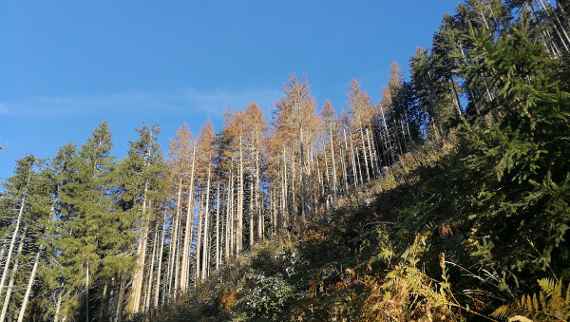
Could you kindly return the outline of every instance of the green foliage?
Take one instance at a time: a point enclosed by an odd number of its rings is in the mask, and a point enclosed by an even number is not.
[[[282,321],[288,305],[294,297],[294,288],[285,281],[282,277],[276,276],[265,276],[261,274],[255,274],[246,278],[244,282],[248,287],[244,288],[240,291],[241,296],[237,303],[236,309],[243,312],[248,321]]]
[[[545,278],[537,281],[540,288],[539,293],[524,295],[511,304],[500,306],[491,315],[498,318],[509,318],[510,321],[517,316],[523,316],[538,321],[567,321],[570,317],[570,284],[564,290],[564,284],[561,280],[557,281]]]

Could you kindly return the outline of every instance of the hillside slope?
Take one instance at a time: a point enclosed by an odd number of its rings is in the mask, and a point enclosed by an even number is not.
[[[549,275],[532,268],[532,261],[507,252],[515,245],[522,246],[503,233],[488,236],[503,240],[492,248],[479,244],[477,227],[470,218],[479,210],[472,197],[482,194],[473,173],[466,169],[465,156],[451,135],[450,140],[438,146],[426,146],[420,151],[404,156],[399,163],[386,171],[382,178],[338,202],[338,208],[319,218],[313,218],[302,237],[283,238],[258,246],[248,257],[241,257],[231,270],[224,271],[208,283],[200,285],[194,294],[157,315],[147,316],[153,321],[451,321],[499,320],[517,313],[542,321],[564,321],[570,312],[570,298],[559,297],[554,304],[554,296],[542,294],[544,300],[533,309],[513,306],[500,306],[513,302],[521,294],[538,291],[537,279]],[[560,275],[569,270],[557,254],[551,267]],[[510,271],[513,262],[523,266],[525,270]],[[565,251],[562,245],[555,252]],[[560,292],[566,289],[559,282]]]

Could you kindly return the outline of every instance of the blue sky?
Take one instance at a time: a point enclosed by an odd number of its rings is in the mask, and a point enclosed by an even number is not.
[[[52,156],[61,145],[68,143],[81,144],[98,123],[105,120],[110,124],[114,140],[114,155],[123,156],[138,126],[157,123],[162,128],[161,143],[165,144],[182,122],[188,123],[196,136],[205,121],[210,119],[219,130],[224,110],[240,109],[253,100],[269,112],[281,95],[283,85],[293,73],[308,80],[319,105],[328,98],[339,111],[345,107],[347,90],[352,79],[358,79],[375,101],[388,78],[390,62],[396,61],[404,68],[417,47],[428,47],[444,12],[452,13],[459,0],[341,1],[204,1],[200,0],[160,1],[103,0],[93,1],[35,1],[5,0],[0,3],[0,144],[7,147],[0,151],[0,180],[7,178],[13,171],[15,160],[30,152],[44,158]]]

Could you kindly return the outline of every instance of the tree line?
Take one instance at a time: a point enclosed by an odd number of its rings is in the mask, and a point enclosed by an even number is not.
[[[124,158],[113,158],[111,132],[107,123],[101,123],[81,146],[65,145],[52,158],[42,159],[29,155],[18,161],[13,175],[5,183],[0,199],[0,301],[0,321],[119,321],[151,313],[183,298],[221,269],[229,267],[241,254],[268,239],[284,240],[302,238],[308,221],[329,214],[343,197],[388,174],[391,166],[405,163],[404,155],[424,145],[444,145],[447,137],[458,130],[474,134],[464,139],[481,145],[488,140],[513,142],[500,176],[519,166],[537,174],[531,163],[520,165],[516,158],[533,152],[541,163],[541,150],[526,144],[561,136],[568,128],[568,111],[553,103],[549,110],[536,110],[530,98],[553,101],[567,83],[545,84],[557,77],[564,80],[568,72],[560,69],[569,49],[567,4],[536,1],[471,0],[459,6],[454,16],[445,16],[429,50],[419,48],[410,61],[410,78],[404,79],[397,64],[392,65],[390,79],[378,103],[373,101],[356,80],[349,85],[347,111],[339,114],[328,100],[319,109],[306,81],[292,77],[284,87],[283,96],[277,103],[269,122],[255,102],[240,111],[226,113],[222,129],[216,133],[208,122],[195,138],[186,124],[181,126],[171,140],[166,157],[158,143],[159,127],[142,126]],[[560,183],[568,168],[551,159],[549,180]],[[567,233],[558,225],[557,239],[542,240],[538,251],[554,250]],[[498,155],[488,151],[465,160],[475,165]],[[566,155],[567,140],[550,149]]]

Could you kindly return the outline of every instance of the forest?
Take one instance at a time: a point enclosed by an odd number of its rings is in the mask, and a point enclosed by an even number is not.
[[[429,49],[418,49],[409,61],[409,77],[404,77],[397,63],[392,64],[390,77],[379,102],[373,102],[356,79],[347,85],[348,112],[342,113],[329,102],[315,102],[308,80],[292,76],[284,85],[282,96],[269,116],[254,102],[239,111],[226,113],[224,127],[216,133],[211,122],[196,130],[182,123],[167,148],[158,145],[159,125],[140,126],[124,158],[112,156],[113,137],[108,123],[100,123],[82,145],[65,145],[47,160],[31,155],[22,158],[0,191],[0,321],[163,321],[570,321],[570,3],[566,1],[526,0],[467,0],[451,15],[444,16]]]

